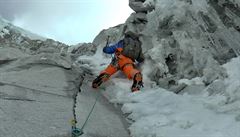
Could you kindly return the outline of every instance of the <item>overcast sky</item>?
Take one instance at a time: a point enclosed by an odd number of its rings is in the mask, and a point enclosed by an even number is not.
[[[133,11],[129,8],[128,3],[129,0],[0,0],[0,15],[14,24],[23,28],[31,31],[45,37],[52,38],[59,41],[69,44],[74,44],[82,42],[91,42],[94,38],[102,29],[106,29],[110,27],[115,26],[121,23],[124,23],[127,18]]]

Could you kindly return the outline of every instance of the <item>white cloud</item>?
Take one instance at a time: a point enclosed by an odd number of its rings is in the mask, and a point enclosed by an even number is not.
[[[27,1],[25,12],[17,14],[17,12],[13,23],[16,25],[46,37],[49,37],[68,44],[75,44],[81,42],[91,42],[98,33],[102,30],[125,22],[125,21],[132,11],[128,6],[128,0],[101,0],[103,1],[95,0],[86,1],[84,0],[60,0],[62,1],[50,0],[52,1],[31,2]]]

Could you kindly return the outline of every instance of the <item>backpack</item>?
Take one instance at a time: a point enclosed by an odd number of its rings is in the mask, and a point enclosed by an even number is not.
[[[141,42],[140,43],[139,39],[134,39],[130,37],[125,37],[123,40],[123,49],[121,53],[123,53],[121,54],[132,59],[133,61],[138,60],[138,59],[142,53]]]

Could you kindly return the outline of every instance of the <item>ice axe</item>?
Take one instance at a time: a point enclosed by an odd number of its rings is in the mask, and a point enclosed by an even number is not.
[[[105,47],[107,47],[109,43],[109,40],[110,36],[108,35],[106,41],[106,43]]]
[[[110,36],[108,35],[106,40],[106,44],[105,47],[108,47],[109,43]],[[110,56],[113,58],[113,55]]]

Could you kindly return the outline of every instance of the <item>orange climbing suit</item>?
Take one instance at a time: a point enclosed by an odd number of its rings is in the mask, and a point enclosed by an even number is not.
[[[130,79],[133,79],[134,75],[138,73],[140,73],[140,71],[134,68],[134,63],[130,58],[126,57],[125,56],[121,54],[122,48],[117,48],[117,51],[116,49],[115,55],[117,59],[117,63],[118,64],[114,65],[112,63],[109,65],[108,66],[105,70],[101,71],[101,73],[99,74],[105,73],[110,75],[110,76],[117,72],[118,70],[122,70],[126,76]]]

